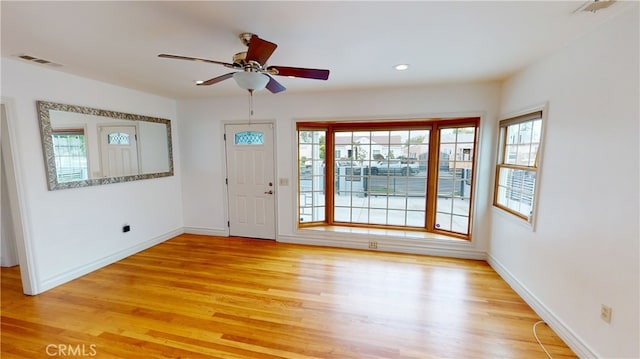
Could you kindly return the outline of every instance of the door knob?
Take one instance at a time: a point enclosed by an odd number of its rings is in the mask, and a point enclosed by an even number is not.
[[[273,190],[269,190],[269,191],[263,193],[266,194],[273,194]]]

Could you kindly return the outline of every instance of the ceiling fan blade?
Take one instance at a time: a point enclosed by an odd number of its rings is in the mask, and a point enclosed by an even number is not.
[[[327,80],[329,76],[330,71],[323,69],[314,69],[294,67],[274,66],[270,66],[266,69],[272,74],[283,76],[287,76],[305,78],[323,80]]]
[[[178,55],[166,54],[159,54],[158,57],[165,58],[184,60],[194,61],[199,62],[203,62],[217,64],[222,65],[229,68],[239,68],[239,67],[233,64],[213,60],[191,57],[187,57]]]
[[[278,93],[283,91],[287,89],[273,78],[274,77],[269,76],[269,81],[266,86],[267,89],[272,93]]]
[[[199,86],[203,86],[212,85],[230,78],[233,77],[234,73],[232,72],[233,73],[228,73],[224,75],[219,76],[197,84]]]
[[[253,35],[250,40],[245,61],[257,61],[260,65],[264,65],[268,59],[276,49],[277,45],[268,41],[261,39],[256,35]]]

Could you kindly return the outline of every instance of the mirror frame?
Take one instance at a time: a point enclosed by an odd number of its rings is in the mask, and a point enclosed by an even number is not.
[[[37,101],[37,109],[40,128],[47,182],[49,191],[55,190],[86,187],[91,186],[125,182],[173,176],[174,172],[171,126],[171,121],[167,119],[146,116],[86,107],[43,101]],[[52,129],[50,114],[51,110],[84,114],[104,117],[112,119],[160,123],[166,125],[169,162],[169,170],[164,172],[100,178],[66,182],[58,182],[53,144]]]

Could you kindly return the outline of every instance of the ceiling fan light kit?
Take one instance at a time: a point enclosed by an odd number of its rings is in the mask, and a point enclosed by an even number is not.
[[[245,90],[254,91],[258,91],[264,89],[269,81],[269,77],[259,72],[237,72],[233,74],[234,81],[235,80],[239,87]]]
[[[329,76],[329,70],[294,67],[276,66],[266,66],[266,62],[275,50],[278,45],[262,39],[256,35],[251,33],[241,33],[240,38],[241,42],[248,47],[247,51],[236,53],[233,57],[233,63],[227,63],[213,60],[167,54],[159,54],[158,56],[162,58],[185,60],[217,64],[229,68],[235,69],[239,71],[229,73],[204,81],[197,81],[195,85],[202,86],[208,86],[225,80],[229,78],[233,77],[238,86],[252,93],[265,88],[274,94],[287,89],[271,76],[281,76],[323,80],[327,80]]]
[[[590,12],[594,13],[602,9],[604,9],[612,5],[616,0],[589,0],[583,4],[577,9],[572,13],[583,12]]]

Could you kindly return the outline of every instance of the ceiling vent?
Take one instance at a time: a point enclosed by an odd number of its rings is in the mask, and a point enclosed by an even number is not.
[[[597,11],[608,7],[612,5],[615,1],[616,0],[592,0],[585,3],[580,7],[574,11],[574,13],[583,11],[596,13],[595,12]]]
[[[35,62],[41,64],[45,64],[51,66],[57,67],[61,67],[63,65],[55,63],[44,59],[37,58],[29,55],[19,55],[18,57],[24,60]]]

